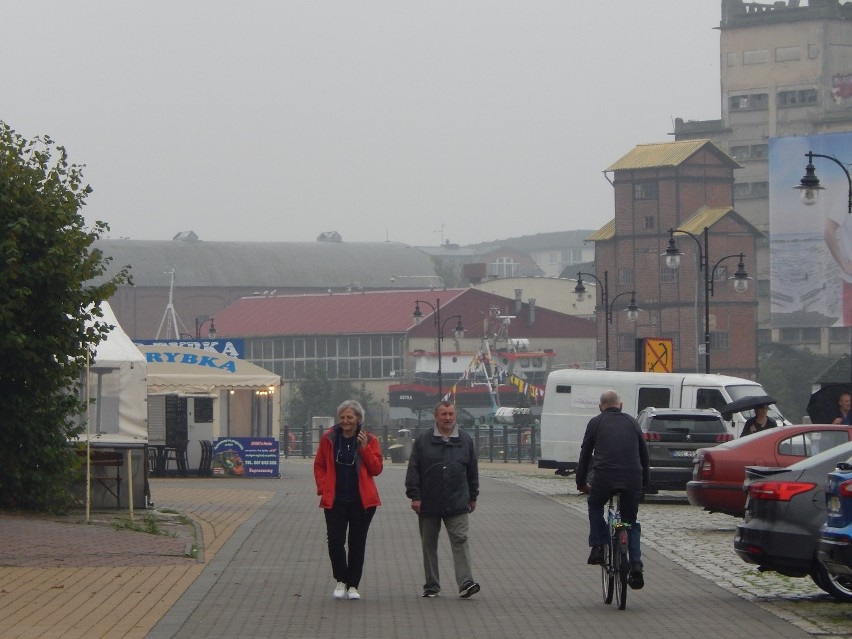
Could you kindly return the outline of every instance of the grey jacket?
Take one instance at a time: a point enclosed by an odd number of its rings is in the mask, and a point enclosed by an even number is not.
[[[478,465],[475,447],[471,438],[467,433],[458,431],[458,436],[445,441],[430,429],[418,435],[413,444],[405,481],[407,495],[411,500],[421,500],[420,516],[451,516],[469,512],[469,502],[476,501],[479,493]]]

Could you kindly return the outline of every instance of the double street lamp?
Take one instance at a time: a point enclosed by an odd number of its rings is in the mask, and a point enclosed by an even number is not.
[[[704,273],[704,339],[705,373],[710,373],[710,327],[709,298],[714,295],[714,286],[716,270],[724,260],[739,257],[738,268],[734,275],[728,279],[733,280],[736,292],[741,293],[747,290],[750,278],[744,268],[744,253],[729,255],[721,258],[710,269],[710,259],[708,249],[708,227],[703,228],[703,250],[702,243],[697,236],[688,231],[674,228],[669,229],[670,238],[666,251],[662,254],[666,259],[666,265],[672,269],[677,269],[680,264],[680,259],[683,254],[678,248],[674,237],[676,233],[689,236],[697,243],[699,255],[699,270]]]
[[[635,322],[638,317],[639,308],[635,300],[635,291],[628,291],[620,293],[614,296],[611,301],[609,300],[608,281],[608,271],[605,271],[603,282],[592,273],[577,272],[577,284],[574,291],[577,296],[577,300],[581,302],[585,299],[586,291],[582,278],[584,276],[590,277],[598,283],[598,287],[601,293],[601,305],[604,310],[605,346],[605,362],[606,370],[610,370],[609,339],[609,326],[612,322],[613,316],[613,309],[615,301],[620,297],[629,294],[631,295],[631,299],[626,309],[627,313],[627,319],[631,322]]]
[[[445,324],[454,319],[458,319],[457,324],[454,330],[454,336],[457,341],[463,338],[465,329],[462,324],[461,315],[456,315],[446,318],[442,323],[441,314],[440,300],[436,299],[435,305],[423,300],[415,300],[415,308],[412,317],[417,326],[422,322],[424,315],[420,308],[420,304],[424,304],[433,310],[433,323],[436,329],[437,343],[437,359],[438,391],[439,401],[443,400],[442,373],[442,360],[441,345],[443,337]]]
[[[814,205],[819,200],[819,192],[825,188],[820,186],[820,182],[815,173],[815,168],[813,164],[813,158],[822,158],[832,161],[842,169],[847,179],[848,186],[847,209],[847,214],[852,215],[852,177],[846,166],[838,159],[832,156],[814,153],[810,151],[805,155],[808,159],[805,175],[795,189],[799,190],[802,201],[807,205]],[[832,228],[826,227],[825,235],[827,247],[832,256],[839,265],[844,258],[844,248],[834,234],[837,227]]]

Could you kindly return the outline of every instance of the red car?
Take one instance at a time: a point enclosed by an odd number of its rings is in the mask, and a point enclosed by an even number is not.
[[[711,512],[720,512],[743,518],[746,496],[743,487],[746,466],[786,467],[801,460],[850,440],[850,430],[849,426],[807,424],[805,425],[779,426],[709,448],[698,448],[693,459],[693,479],[687,483],[686,491],[690,503]]]

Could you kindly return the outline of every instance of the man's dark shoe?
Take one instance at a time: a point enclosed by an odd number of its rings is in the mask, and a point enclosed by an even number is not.
[[[603,565],[604,561],[604,547],[601,545],[592,546],[591,552],[587,560],[587,564],[592,565]]]
[[[459,594],[459,598],[468,598],[480,591],[480,586],[477,582],[469,581],[464,583],[460,589]]]
[[[426,588],[423,592],[422,597],[427,598],[432,598],[437,597],[439,592],[437,589],[433,588]]]
[[[628,584],[631,589],[637,590],[642,588],[644,584],[643,568],[641,564],[637,562],[632,564],[628,580]]]

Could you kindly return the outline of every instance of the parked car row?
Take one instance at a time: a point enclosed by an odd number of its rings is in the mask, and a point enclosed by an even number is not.
[[[763,466],[786,467],[843,443],[850,441],[850,428],[843,426],[809,424],[773,428],[712,447],[698,449],[693,459],[692,478],[686,485],[687,496],[691,504],[703,507],[706,511],[726,513],[736,517],[743,517],[745,513],[746,494],[743,489],[746,466]]]
[[[767,466],[751,466],[746,468],[744,487],[747,494],[743,521],[737,526],[734,542],[734,550],[746,562],[756,564],[761,571],[770,570],[792,577],[809,577],[822,589],[838,600],[852,601],[852,577],[843,561],[849,559],[849,553],[837,551],[844,529],[848,543],[849,515],[843,516],[842,492],[840,487],[849,475],[848,469],[844,475],[833,473],[839,464],[852,464],[852,442],[847,442],[784,468]],[[827,478],[834,494],[826,495]],[[824,545],[820,540],[820,529],[826,537]],[[844,468],[852,469],[852,465],[839,466],[841,474]],[[820,554],[828,558],[828,562],[820,561]],[[832,514],[827,511],[827,505],[831,506]]]

